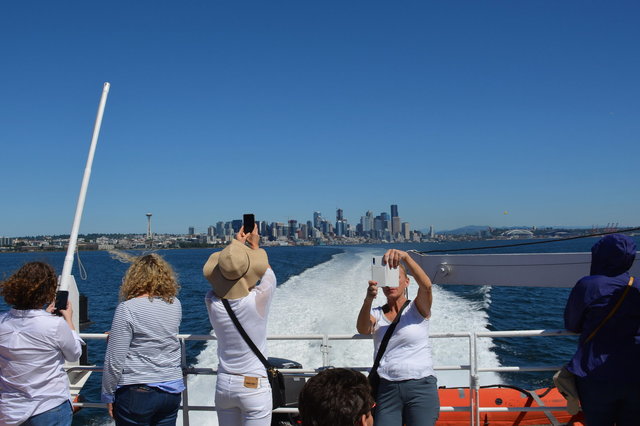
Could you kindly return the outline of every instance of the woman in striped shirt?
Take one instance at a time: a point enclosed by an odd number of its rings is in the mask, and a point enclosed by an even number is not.
[[[149,254],[136,259],[126,273],[120,291],[121,302],[116,308],[109,337],[105,359],[102,386],[102,401],[108,403],[109,413],[115,420],[117,425],[175,425],[184,385],[181,367],[181,348],[177,336],[181,320],[181,303],[176,297],[179,288],[175,274],[170,265],[157,254]]]

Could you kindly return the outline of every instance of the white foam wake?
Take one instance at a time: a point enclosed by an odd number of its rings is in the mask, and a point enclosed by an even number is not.
[[[371,248],[347,248],[345,252],[334,256],[332,260],[309,269],[297,276],[292,277],[277,289],[270,315],[268,327],[268,335],[332,334],[355,334],[356,318],[365,295],[370,272],[370,259],[372,255],[381,255],[382,251]],[[489,300],[489,290],[485,294],[485,301],[476,304],[435,285],[431,322],[431,333],[460,332],[487,330],[488,318],[485,308]],[[329,356],[329,365],[343,367],[370,367],[373,361],[373,344],[371,340],[331,341]],[[322,366],[321,342],[316,341],[269,341],[269,356],[291,359],[301,363],[304,368],[317,368]],[[468,339],[432,339],[434,362],[436,366],[469,365],[469,348]],[[213,405],[215,384],[215,378],[210,376],[190,376],[188,383],[190,404],[201,405]],[[468,371],[438,371],[439,385],[456,386],[469,386]],[[478,356],[480,364],[484,366],[499,366],[497,356],[490,348],[494,345],[490,339],[479,339]],[[197,358],[198,367],[217,367],[216,342],[209,342]],[[217,424],[217,418],[209,412],[190,412],[190,418],[193,425]],[[480,378],[483,384],[499,382],[496,374],[486,374]],[[411,298],[415,297],[417,286],[413,281],[409,291]],[[381,294],[377,300],[379,305],[384,303],[384,298]]]

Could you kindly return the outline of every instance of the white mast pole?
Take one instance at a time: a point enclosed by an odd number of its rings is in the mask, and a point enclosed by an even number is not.
[[[74,254],[77,244],[77,239],[84,206],[86,195],[91,173],[92,165],[106,103],[111,83],[105,82],[103,88],[102,94],[98,109],[89,152],[78,200],[74,220],[61,276],[59,281],[58,292],[56,299],[56,309],[64,309],[66,308],[70,284],[73,279],[71,274],[74,258]],[[77,310],[77,306],[73,307]]]

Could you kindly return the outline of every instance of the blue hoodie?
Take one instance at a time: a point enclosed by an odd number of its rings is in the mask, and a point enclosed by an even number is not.
[[[637,279],[617,311],[596,334],[592,340],[585,343],[588,337],[611,311],[622,295],[631,278],[628,272],[634,262],[636,253],[636,245],[633,239],[624,235],[614,234],[603,237],[592,248],[591,275],[584,277],[578,281],[570,293],[565,309],[564,316],[565,328],[581,334],[577,350],[567,367],[569,371],[579,376],[612,382],[627,383],[634,381],[640,384],[640,291]]]

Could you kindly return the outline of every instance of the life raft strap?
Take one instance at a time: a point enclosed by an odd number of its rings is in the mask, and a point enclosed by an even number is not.
[[[551,411],[552,410],[544,410],[543,412],[545,415],[549,420],[553,426],[559,426],[561,425]],[[529,391],[527,390],[526,392],[531,398],[535,400],[539,407],[544,407],[545,405],[542,399],[537,395],[535,391]]]

